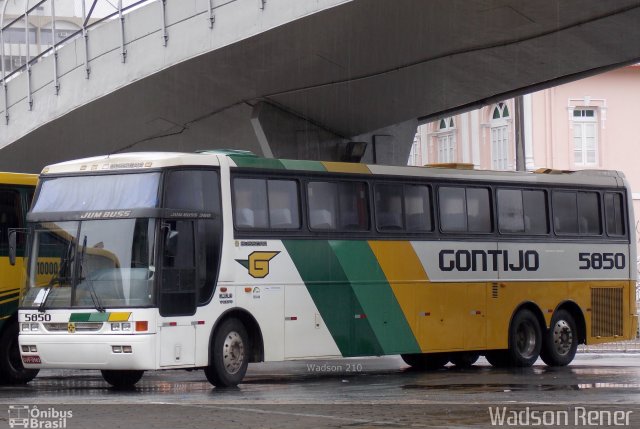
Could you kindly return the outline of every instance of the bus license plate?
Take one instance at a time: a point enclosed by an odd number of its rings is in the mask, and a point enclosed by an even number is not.
[[[39,356],[23,356],[22,359],[24,364],[41,364],[41,360]]]

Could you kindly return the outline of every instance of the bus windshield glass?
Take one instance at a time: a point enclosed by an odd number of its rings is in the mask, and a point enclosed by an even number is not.
[[[54,177],[43,180],[35,203],[32,209],[34,213],[81,211],[145,208],[158,207],[158,187],[160,179],[160,172],[149,172],[151,173],[127,174],[111,174],[88,176]]]
[[[22,299],[22,306],[39,309],[76,307],[102,310],[106,307],[112,308],[149,306],[153,304],[153,282],[155,267],[153,262],[155,227],[155,219],[120,219],[116,220],[102,220],[37,223],[32,228],[32,248],[27,265],[29,269],[27,290]]]

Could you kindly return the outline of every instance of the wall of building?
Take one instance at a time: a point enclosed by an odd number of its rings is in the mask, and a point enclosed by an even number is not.
[[[640,116],[640,104],[637,99],[640,92],[640,66],[634,65],[541,91],[525,96],[525,145],[527,149],[527,169],[531,170],[543,167],[572,170],[590,168],[619,170],[625,173],[634,194],[634,205],[636,218],[640,218],[640,171],[634,156],[640,144],[640,135],[634,130]],[[453,120],[454,126],[449,129],[441,129],[439,120],[419,126],[413,152],[421,155],[409,160],[410,164],[417,165],[441,162],[442,155],[438,153],[439,138],[450,133],[455,140],[455,155],[452,162],[472,162],[476,168],[514,170],[515,166],[515,139],[514,126],[515,108],[513,99],[505,102],[510,114],[499,121],[491,120],[496,105],[487,106],[480,109],[443,119],[447,121]],[[499,169],[496,163],[496,155],[492,151],[492,130],[498,126],[506,126],[507,144],[506,162]],[[576,158],[576,126],[583,132],[589,127],[594,131],[595,153],[594,159],[588,159],[585,141],[581,140],[583,149],[581,157]],[[588,111],[594,112],[592,117],[574,116]]]

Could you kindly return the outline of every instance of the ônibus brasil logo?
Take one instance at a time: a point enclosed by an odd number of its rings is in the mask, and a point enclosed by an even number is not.
[[[23,427],[21,428],[56,429],[63,429],[67,427],[67,421],[73,417],[72,410],[60,410],[53,407],[48,407],[45,409],[40,409],[36,406],[22,405],[10,405],[8,410],[9,416],[9,424],[10,428]]]

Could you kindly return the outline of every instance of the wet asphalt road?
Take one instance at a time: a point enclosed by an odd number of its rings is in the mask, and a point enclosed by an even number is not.
[[[493,369],[482,358],[474,368],[463,370],[452,368],[431,372],[416,372],[408,368],[399,357],[294,362],[251,365],[244,383],[235,389],[214,389],[207,381],[202,371],[167,371],[147,373],[133,391],[119,391],[109,387],[97,371],[43,371],[29,386],[0,388],[0,429],[8,426],[17,406],[28,407],[29,416],[38,418],[28,423],[48,427],[83,428],[197,428],[406,427],[490,427],[498,409],[505,416],[502,427],[612,427],[616,426],[640,427],[640,354],[579,354],[573,364],[565,368],[549,368],[540,363],[529,369]],[[516,414],[520,420],[506,420]]]

